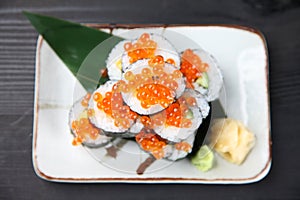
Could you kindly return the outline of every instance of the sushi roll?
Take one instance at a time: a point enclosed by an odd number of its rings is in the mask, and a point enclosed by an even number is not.
[[[208,53],[201,49],[192,50],[188,49],[182,53],[181,58],[181,66],[180,70],[186,78],[187,87],[194,89],[202,94],[206,99],[206,100],[210,102],[216,100],[219,96],[220,91],[223,85],[223,79],[222,74],[219,68],[215,59]]]
[[[164,158],[169,159],[167,160],[175,161],[186,157],[192,150],[195,138],[195,133],[196,135],[195,131],[194,134],[192,134],[186,139],[182,141],[175,143],[171,143],[166,146],[164,150],[165,154]]]
[[[165,149],[167,146],[167,140],[162,138],[158,135],[151,129],[147,128],[143,128],[135,137],[136,141],[140,147],[142,149],[147,152],[151,154],[157,159],[161,159],[165,157]]]
[[[71,129],[71,133],[75,136],[74,137],[72,144],[74,145],[78,145],[82,144],[89,147],[98,147],[106,145],[106,144],[112,140],[112,138],[105,135],[104,134],[101,129],[98,128],[93,125],[89,120],[89,116],[94,115],[93,111],[87,108],[88,106],[88,102],[90,98],[91,94],[87,94],[86,96],[79,100],[80,101],[75,102],[70,111],[69,116],[69,125]]]
[[[199,92],[195,90],[190,89],[186,89],[182,95],[184,98],[189,100],[190,101],[189,104],[192,105],[197,106],[199,109],[203,118],[205,118],[209,115],[210,109],[210,107],[205,97]]]
[[[164,62],[164,59],[160,56],[155,56],[154,58],[148,59],[140,60],[130,65],[129,69],[123,74],[122,80],[118,82],[120,87],[119,89],[122,94],[123,98],[125,102],[130,108],[132,110],[142,115],[147,115],[156,113],[168,107],[172,103],[174,102],[175,98],[181,96],[185,88],[184,80],[181,72],[172,65]]]
[[[152,34],[144,33],[138,39],[134,40],[131,42],[126,42],[124,46],[124,48],[125,52],[123,53],[122,60],[122,65],[123,71],[126,71],[131,64],[141,59],[148,59],[158,55],[162,56],[166,62],[171,64],[178,68],[180,67],[180,57],[175,48],[167,39],[160,35],[156,34]]]
[[[109,78],[111,79],[109,80],[120,80],[122,76],[122,55],[123,55],[125,51],[124,46],[127,43],[131,41],[129,40],[124,40],[120,42],[111,50],[111,51],[106,61],[106,64]]]
[[[157,134],[164,138],[173,142],[179,142],[188,138],[189,136],[194,134],[195,130],[201,125],[203,117],[199,108],[197,105],[196,99],[187,92],[184,94],[175,102],[163,111],[151,116],[151,121],[153,121],[153,128]]]
[[[116,81],[107,81],[105,84],[100,86],[92,95],[92,97],[89,102],[89,108],[93,110],[94,114],[90,118],[91,122],[97,127],[104,131],[107,135],[113,135],[127,132],[132,126],[135,122],[138,116],[135,112],[133,112],[126,104],[125,106],[120,92],[116,92],[114,89],[116,86]],[[140,130],[136,130],[138,127],[134,129],[136,133]]]
[[[137,134],[135,138],[141,149],[149,153],[155,157],[157,159],[165,159],[173,161],[186,157],[192,150],[193,145],[195,136],[195,134],[190,135],[187,139],[176,143],[172,142],[161,137],[151,129],[145,128],[138,134]]]

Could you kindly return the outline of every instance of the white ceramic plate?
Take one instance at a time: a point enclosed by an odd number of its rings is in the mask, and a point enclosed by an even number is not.
[[[166,28],[155,27],[150,30],[163,34],[168,30],[179,33],[191,39],[213,55],[218,61],[224,77],[226,92],[226,102],[221,98],[222,103],[229,117],[242,121],[256,136],[256,145],[243,164],[239,166],[229,163],[216,155],[216,166],[208,172],[198,171],[186,158],[161,169],[152,172],[139,175],[132,173],[126,173],[114,170],[96,161],[82,146],[76,147],[71,145],[72,138],[68,125],[68,114],[74,100],[74,89],[77,84],[75,78],[44,40],[40,37],[37,44],[36,67],[35,108],[33,143],[33,162],[35,171],[38,176],[49,181],[68,182],[130,182],[153,183],[219,183],[226,184],[230,183],[237,184],[256,182],[266,176],[269,171],[271,164],[270,118],[268,88],[268,61],[266,44],[262,34],[250,28],[222,26],[174,26]],[[126,28],[113,29],[113,34],[117,35],[126,32]],[[172,34],[165,36],[172,41]],[[108,31],[104,26],[98,25],[98,27]],[[146,32],[145,28],[140,28],[141,32]],[[124,161],[125,166],[131,164]]]

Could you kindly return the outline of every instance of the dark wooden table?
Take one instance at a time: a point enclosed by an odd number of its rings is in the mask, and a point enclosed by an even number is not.
[[[263,1],[255,0],[233,1],[168,1],[164,0],[138,1],[115,1],[111,0],[86,2],[82,0],[76,2],[59,0],[53,1],[38,1],[0,0],[0,7],[0,152],[0,199],[74,199],[164,199],[300,199],[300,186],[298,182],[300,178],[300,116],[300,1],[286,0]],[[34,173],[31,159],[34,87],[35,61],[35,49],[37,33],[21,13],[22,10],[37,12],[54,16],[77,22],[90,23],[148,23],[171,24],[235,24],[257,28],[265,34],[269,48],[270,64],[270,85],[273,156],[273,162],[271,170],[268,176],[260,182],[246,185],[195,185],[173,184],[156,185],[138,184],[62,184],[47,182],[40,179]]]

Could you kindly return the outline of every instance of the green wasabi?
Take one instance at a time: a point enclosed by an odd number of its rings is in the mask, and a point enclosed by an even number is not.
[[[214,159],[214,155],[212,151],[207,145],[203,145],[197,153],[191,160],[191,162],[197,169],[202,171],[205,172],[212,168],[213,167]]]

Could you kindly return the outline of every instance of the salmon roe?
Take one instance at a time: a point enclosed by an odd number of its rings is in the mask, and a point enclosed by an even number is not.
[[[166,124],[170,126],[180,127],[182,117],[181,114],[180,104],[176,102],[176,103],[171,104],[166,110]]]
[[[188,87],[193,88],[193,87],[192,83],[196,81],[196,79],[200,77],[202,72],[206,72],[208,68],[208,64],[203,62],[202,61],[199,56],[194,53],[191,49],[186,49],[182,55],[181,60],[181,68],[180,70],[182,73],[186,78],[188,84],[187,85]]]
[[[135,43],[128,42],[124,44],[124,48],[126,52],[127,51],[129,58],[130,56],[129,62],[132,63],[133,63],[140,59],[150,58],[154,56],[154,53],[157,47],[157,43],[154,41],[150,39],[150,35],[147,33],[145,33],[141,35]]]
[[[130,127],[130,120],[136,120],[138,115],[129,108],[129,106],[125,105],[124,104],[122,97],[120,92],[110,91],[105,93],[104,98],[102,98],[102,95],[98,92],[96,92],[93,96],[94,101],[97,103],[97,107],[99,110],[103,110],[107,115],[113,117],[115,126],[120,127],[127,129]],[[116,88],[114,84],[113,89]]]
[[[137,134],[135,138],[137,143],[141,146],[142,149],[151,153],[156,159],[160,159],[164,157],[164,148],[167,144],[166,145],[166,140],[162,138],[158,135],[153,132],[152,130],[148,129],[144,129],[139,133]]]
[[[137,92],[136,96],[139,101],[140,99],[141,105],[142,107],[146,109],[153,105],[159,104],[163,107],[166,108],[170,104],[173,102],[174,95],[172,93],[170,89],[165,86],[164,85],[151,83],[152,84],[146,84],[136,90]]]
[[[170,64],[175,65],[175,61],[172,59],[170,58],[165,61]]]
[[[87,112],[88,117],[91,117],[95,115],[95,110],[93,109],[88,109]]]
[[[192,147],[189,143],[185,142],[178,142],[180,143],[176,143],[175,146],[176,149],[182,151],[189,152],[190,151]]]
[[[154,115],[151,116],[151,121],[153,125],[160,126],[164,124],[165,120],[165,114],[164,116],[163,112],[159,112],[161,113],[158,113]]]
[[[98,137],[99,133],[99,129],[93,126],[87,118],[79,118],[81,119],[72,121],[71,128],[76,135],[76,136],[73,140],[72,144],[75,145],[79,145],[88,137],[94,140]]]
[[[87,106],[88,108],[88,103],[91,97],[91,94],[89,93],[87,93],[83,98],[81,101],[81,105],[86,108]]]
[[[163,56],[159,55],[157,55],[153,57],[148,61],[149,66],[153,67],[155,66],[159,66],[163,67],[164,65],[164,60]]]
[[[165,110],[166,114],[166,125],[170,126],[174,126],[180,128],[187,128],[191,127],[192,123],[193,122],[189,119],[185,119],[185,114],[189,111],[188,106],[186,103],[179,103],[179,101],[176,101],[176,102],[172,104]]]
[[[141,116],[140,119],[141,123],[145,126],[143,127],[152,128],[153,123],[152,125],[152,119],[151,121],[150,117],[146,116]]]
[[[187,105],[192,107],[197,105],[196,99],[193,97],[188,97],[185,99],[187,104],[189,104]]]

